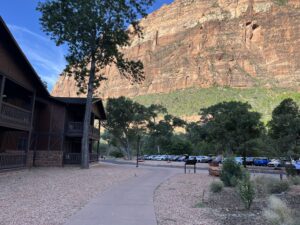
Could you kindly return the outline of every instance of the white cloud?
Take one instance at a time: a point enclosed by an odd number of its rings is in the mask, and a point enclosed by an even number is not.
[[[9,28],[23,51],[36,71],[40,75],[42,80],[46,81],[48,85],[48,89],[51,90],[57,79],[59,75],[65,67],[66,63],[64,56],[64,49],[61,47],[57,47],[53,41],[39,34],[32,31],[27,28],[14,25],[8,25]]]

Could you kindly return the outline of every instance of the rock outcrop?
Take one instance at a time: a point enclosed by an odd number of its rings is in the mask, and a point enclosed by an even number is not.
[[[154,93],[162,93],[192,87],[198,87],[223,86],[244,88],[257,86],[268,87],[281,87],[297,89],[300,87],[300,0],[175,0],[172,4],[165,5],[141,21],[144,31],[144,39],[133,37],[131,46],[122,50],[128,58],[140,59],[144,62],[146,80],[141,84],[131,85],[129,81],[121,77],[115,68],[108,68],[106,72],[108,80],[104,82],[98,91],[101,97],[133,96]],[[72,78],[61,76],[53,89],[53,94],[59,96],[76,96],[76,84]]]

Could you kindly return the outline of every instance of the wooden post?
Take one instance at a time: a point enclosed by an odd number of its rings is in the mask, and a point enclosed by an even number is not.
[[[4,76],[2,76],[1,89],[0,104],[0,114],[2,110],[2,106],[4,91],[5,87],[6,77]]]
[[[52,121],[53,115],[52,117],[53,113],[53,104],[51,104],[50,115],[49,127],[48,132],[48,137],[47,150],[49,153],[50,149],[50,145],[52,130]]]
[[[27,162],[28,153],[30,149],[31,139],[33,127],[34,113],[35,105],[36,93],[34,90],[34,94],[32,100],[32,109],[31,116],[30,129],[28,133],[28,140],[26,152],[25,157],[25,166]]]

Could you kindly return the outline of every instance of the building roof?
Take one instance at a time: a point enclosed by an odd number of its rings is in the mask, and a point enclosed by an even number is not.
[[[54,99],[60,102],[62,102],[66,104],[73,105],[85,105],[86,103],[86,98],[74,97],[51,97]],[[103,104],[102,99],[98,98],[93,98],[93,102],[92,100],[93,105],[95,105],[99,111],[99,115],[101,119],[106,120],[106,115]]]
[[[7,47],[17,60],[19,64],[23,66],[29,79],[35,84],[37,91],[37,98],[39,98],[39,95],[47,98],[51,100],[55,100],[61,103],[70,104],[85,105],[86,101],[86,98],[55,97],[51,96],[47,89],[44,85],[43,82],[32,66],[15,39],[0,15],[0,41],[2,41],[6,44],[5,46]],[[93,104],[95,104],[98,109],[100,114],[100,118],[105,120],[106,116],[103,104],[100,98],[93,99]]]
[[[38,92],[42,95],[50,96],[49,92],[48,91],[44,85],[41,79],[36,72],[23,52],[15,39],[5,23],[1,16],[0,17],[0,40],[4,42],[6,47],[7,47],[17,60],[19,64],[23,66],[26,72],[25,74],[29,76],[27,77],[34,82],[36,86]]]

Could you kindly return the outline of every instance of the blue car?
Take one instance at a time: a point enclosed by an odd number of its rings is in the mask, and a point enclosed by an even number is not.
[[[254,165],[257,166],[267,166],[269,162],[270,162],[268,158],[255,158],[253,162]]]

